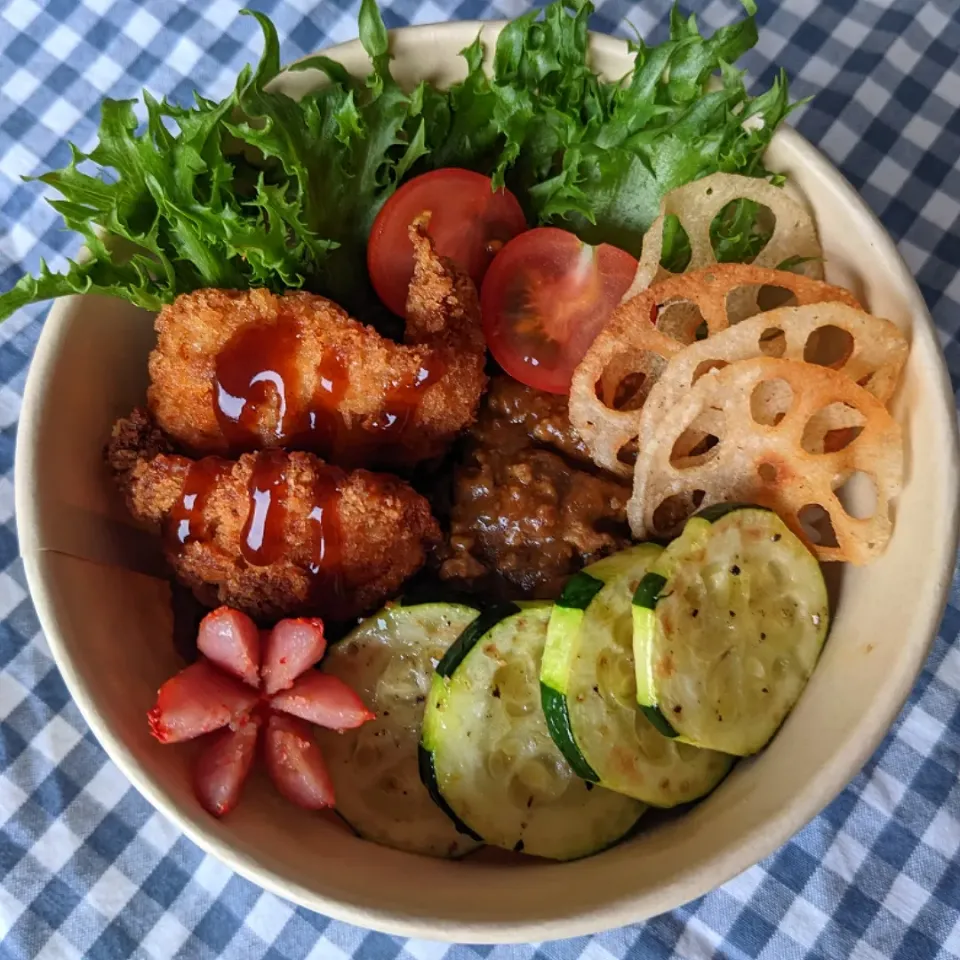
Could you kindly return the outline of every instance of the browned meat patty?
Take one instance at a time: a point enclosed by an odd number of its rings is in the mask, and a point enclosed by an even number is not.
[[[455,475],[450,537],[439,572],[442,578],[473,589],[493,590],[507,597],[557,598],[567,578],[585,565],[629,544],[630,538],[624,511],[631,492],[628,486],[592,466],[585,447],[568,421],[566,396],[537,392],[505,376],[493,380],[476,425],[472,428],[465,458]]]

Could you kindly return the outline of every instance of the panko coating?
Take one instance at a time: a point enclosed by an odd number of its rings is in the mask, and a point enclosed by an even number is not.
[[[360,470],[349,472],[328,465],[311,453],[274,450],[243,454],[236,462],[212,456],[197,461],[174,453],[145,411],[137,411],[116,425],[106,454],[134,519],[163,533],[164,552],[178,579],[209,606],[230,605],[263,622],[291,616],[315,615],[339,622],[371,611],[398,592],[404,581],[422,566],[441,537],[427,501],[397,477]]]
[[[149,359],[148,406],[160,428],[193,455],[231,455],[259,448],[284,447],[308,450],[342,466],[406,467],[441,456],[460,431],[473,422],[485,385],[485,350],[476,291],[469,278],[436,253],[426,233],[426,215],[411,224],[410,234],[415,250],[415,268],[409,291],[405,343],[396,344],[349,316],[338,305],[322,297],[298,291],[279,296],[261,288],[244,291],[207,289],[185,294],[161,311],[156,322],[158,342]]]

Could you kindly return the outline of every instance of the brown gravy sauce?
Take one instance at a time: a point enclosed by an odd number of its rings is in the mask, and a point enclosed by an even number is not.
[[[631,543],[625,509],[632,490],[618,479],[594,468],[582,440],[569,422],[566,397],[532,390],[505,376],[493,378],[477,421],[468,433],[464,459],[459,463],[453,484],[449,542],[439,570],[440,577],[469,592],[482,592],[506,599],[557,598],[567,579],[580,568]]]

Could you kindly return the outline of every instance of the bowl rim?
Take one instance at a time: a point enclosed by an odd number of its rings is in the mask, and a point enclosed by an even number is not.
[[[41,575],[38,563],[42,550],[21,547],[28,590],[52,656],[78,709],[112,762],[155,809],[175,824],[192,842],[245,878],[277,896],[337,920],[394,935],[464,943],[517,943],[595,934],[671,910],[718,887],[773,853],[820,813],[839,794],[873,754],[906,701],[929,654],[948,600],[952,569],[960,542],[960,507],[956,506],[944,527],[943,551],[947,557],[939,589],[923,620],[924,642],[913,645],[907,670],[892,679],[885,697],[877,697],[871,710],[862,716],[859,736],[847,740],[789,807],[781,810],[741,844],[681,873],[677,879],[649,894],[629,894],[571,918],[507,923],[444,921],[431,929],[426,921],[394,911],[334,900],[287,880],[205,830],[200,819],[177,808],[141,769],[137,760],[101,719],[95,704],[88,697],[69,652],[57,632],[51,588]],[[15,517],[29,528],[35,527],[39,501],[27,495],[34,473],[36,424],[43,384],[51,382],[46,371],[56,363],[67,298],[56,299],[44,321],[25,383],[17,433],[14,469]],[[915,323],[926,325],[935,338],[937,330],[915,279],[887,230],[855,189],[830,160],[793,128],[783,125],[775,136],[803,161],[821,166],[845,200],[862,211],[876,228],[876,241],[893,256],[907,307]],[[391,42],[425,33],[452,51],[466,35],[483,31],[488,42],[508,20],[468,20],[407,26],[388,30]],[[952,406],[953,392],[941,348],[933,391]],[[960,474],[960,433],[957,416],[952,416],[952,448],[944,453],[944,467]],[[592,49],[622,52],[626,40],[591,31]],[[338,54],[357,50],[358,38],[324,48],[323,53],[336,59]],[[286,65],[285,69],[310,58],[312,54]]]

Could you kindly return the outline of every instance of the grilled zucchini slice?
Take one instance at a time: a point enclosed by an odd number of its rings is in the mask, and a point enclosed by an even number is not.
[[[421,747],[421,774],[440,805],[465,829],[493,846],[566,861],[595,853],[619,841],[631,831],[645,807],[637,801],[584,782],[569,766],[549,735],[540,705],[539,672],[551,609],[550,603],[501,606],[490,614],[488,622],[471,626],[438,667],[424,719]]]
[[[755,754],[771,739],[799,697],[816,664],[829,627],[828,596],[818,561],[773,511],[760,507],[734,505],[710,509],[688,521],[682,534],[666,548],[639,585],[634,597],[634,644],[638,703],[663,733],[687,743],[740,756]]]
[[[631,602],[638,584],[663,550],[654,544],[641,544],[599,561],[573,577],[552,612],[540,675],[543,710],[551,736],[573,769],[584,778],[654,806],[669,807],[697,799],[711,791],[729,771],[733,759],[724,754],[697,748],[665,737],[638,706],[635,680]]]
[[[458,857],[480,846],[476,840],[460,832],[437,807],[419,779],[418,750],[421,723],[435,666],[460,634],[479,615],[476,609],[458,604],[434,603],[409,606],[391,605],[367,619],[342,640],[332,646],[321,668],[347,682],[377,715],[375,720],[342,734],[319,728],[315,731],[334,782],[338,812],[362,837],[394,848],[437,857]]]

